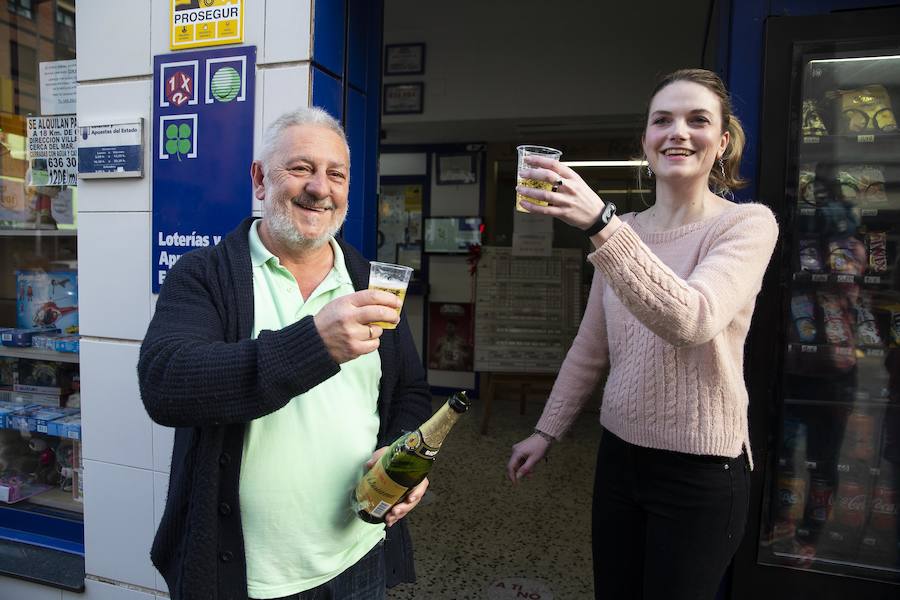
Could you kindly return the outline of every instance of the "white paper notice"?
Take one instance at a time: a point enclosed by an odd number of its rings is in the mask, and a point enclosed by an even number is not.
[[[76,60],[40,62],[40,98],[42,115],[76,114]]]
[[[553,218],[548,216],[519,212],[513,207],[514,218],[512,252],[512,256],[540,256],[547,257],[552,255],[553,233]]]

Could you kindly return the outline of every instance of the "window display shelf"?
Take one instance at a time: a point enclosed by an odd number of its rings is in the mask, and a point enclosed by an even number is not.
[[[4,346],[0,346],[0,356],[59,362],[72,363],[79,363],[79,353],[58,352],[29,348],[19,348]]]
[[[64,491],[58,488],[54,488],[29,498],[26,501],[34,505],[44,506],[76,513],[84,513],[83,503],[74,500],[71,491]]]
[[[838,346],[839,345],[820,344],[789,343],[787,348],[789,353],[810,354],[826,354],[838,356],[856,356],[857,358],[868,357],[883,358],[886,353],[885,348],[873,347]]]
[[[64,236],[69,237],[73,237],[77,236],[77,230],[39,229],[4,229],[0,228],[0,237],[13,237],[17,236],[34,237],[59,237]]]

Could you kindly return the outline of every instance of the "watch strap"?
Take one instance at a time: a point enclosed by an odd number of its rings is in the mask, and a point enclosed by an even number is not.
[[[614,203],[607,201],[605,205],[597,219],[591,226],[584,230],[588,237],[595,235],[605,227],[616,213],[616,207]]]

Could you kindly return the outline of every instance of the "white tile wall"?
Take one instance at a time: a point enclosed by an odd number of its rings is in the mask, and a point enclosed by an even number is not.
[[[254,118],[254,138],[253,157],[256,158],[261,146],[264,119],[263,112],[265,93],[265,84],[267,69],[256,71]],[[251,188],[251,212],[261,212],[262,208],[262,202],[256,199]]]
[[[85,567],[88,574],[152,589],[156,584],[156,571],[150,561],[149,554],[155,529],[154,498],[154,472],[89,460],[85,460]]]
[[[95,83],[79,85],[77,90],[78,124],[95,123],[110,123],[109,119],[144,119],[143,143],[144,151],[144,177],[140,179],[135,178],[117,179],[84,179],[79,181],[79,212],[110,211],[150,211],[150,194],[152,155],[151,149],[153,129],[151,106],[152,80],[143,80],[112,83]]]
[[[284,113],[302,106],[310,106],[310,71],[308,63],[296,66],[266,69],[262,98],[256,99],[263,102],[263,114],[259,129],[263,129]]]
[[[93,580],[87,580],[85,583],[85,592],[77,594],[68,592],[63,592],[62,600],[155,600],[155,596],[151,594],[129,589],[127,588]]]
[[[151,0],[131,0],[124,2],[117,0],[92,0],[75,4],[77,28],[76,44],[78,80],[82,81],[150,74],[152,66],[150,55],[150,20]],[[155,0],[152,4],[169,4]]]
[[[167,473],[154,473],[154,533],[158,525],[164,512],[168,489],[169,477]],[[164,579],[157,570],[155,574],[156,584],[154,589],[167,592],[168,589]]]
[[[264,58],[259,58],[260,63],[271,63],[309,60],[311,55],[310,47],[312,42],[311,28],[312,20],[311,0],[267,0],[265,8],[265,45]]]
[[[24,581],[4,576],[0,576],[0,599],[5,600],[61,600],[63,593],[61,590]]]
[[[153,452],[153,470],[162,473],[169,473],[175,429],[152,423]]]
[[[143,406],[139,393],[136,369],[139,347],[136,342],[118,342],[83,339],[81,345],[81,392],[83,425],[84,457],[88,459],[145,469],[154,469],[152,423]]]
[[[81,335],[140,341],[145,334],[150,315],[150,220],[150,213],[89,213],[79,213],[78,255],[79,259],[79,322]]]

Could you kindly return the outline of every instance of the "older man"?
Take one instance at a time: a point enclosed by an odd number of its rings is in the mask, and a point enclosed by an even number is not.
[[[263,202],[263,219],[249,218],[217,245],[186,254],[168,274],[142,347],[138,367],[142,399],[151,418],[162,425],[177,427],[166,508],[150,556],[166,580],[173,599],[384,598],[386,585],[415,579],[405,522],[390,530],[358,520],[350,506],[350,494],[362,472],[402,430],[414,430],[430,413],[430,393],[405,318],[394,331],[368,324],[378,321],[397,322],[398,299],[389,293],[367,290],[368,264],[352,247],[334,237],[344,221],[348,205],[350,155],[345,135],[339,124],[321,109],[306,108],[281,116],[268,129],[251,173],[255,197]],[[415,506],[428,486],[426,480],[386,516],[388,528]]]

